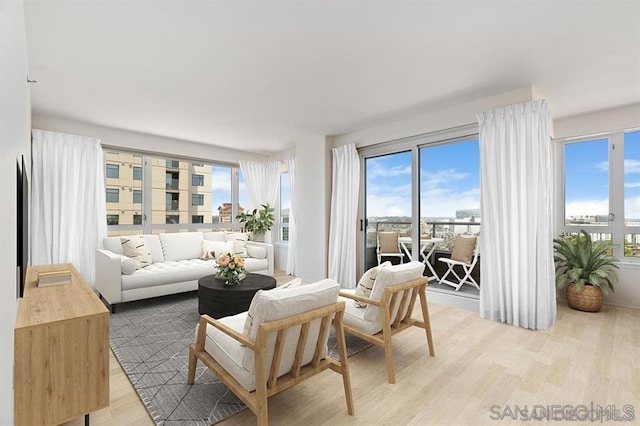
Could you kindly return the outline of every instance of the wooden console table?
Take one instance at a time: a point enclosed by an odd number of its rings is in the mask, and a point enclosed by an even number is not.
[[[14,377],[15,409],[15,425],[42,425],[59,424],[109,406],[109,311],[71,263],[28,267],[23,299],[19,302],[15,327]],[[69,284],[45,287],[37,287],[37,273],[64,270],[71,270],[73,281]]]

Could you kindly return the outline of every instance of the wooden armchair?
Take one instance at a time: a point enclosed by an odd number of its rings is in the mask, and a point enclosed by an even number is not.
[[[387,367],[388,383],[395,383],[395,376],[393,362],[393,355],[392,336],[412,326],[416,326],[425,329],[430,356],[435,356],[426,295],[427,278],[421,276],[425,265],[420,262],[411,262],[404,265],[398,265],[382,268],[378,274],[370,297],[364,297],[356,294],[351,290],[341,290],[340,295],[342,300],[347,299],[345,312],[344,327],[346,332],[371,343],[384,348]],[[419,297],[423,320],[412,318],[413,309]],[[367,304],[366,308],[360,308],[355,306],[353,301]]]
[[[190,346],[189,359],[188,384],[194,383],[197,361],[201,361],[238,396],[257,417],[257,425],[268,425],[267,398],[291,387],[329,368],[342,375],[348,413],[352,416],[354,412],[343,327],[344,302],[336,302],[340,285],[331,280],[325,280],[318,283],[290,289],[278,289],[257,294],[250,310],[255,307],[250,326],[241,331],[249,313],[243,313],[217,320],[202,314],[198,328],[196,342]],[[340,358],[339,362],[327,355],[327,342],[332,322],[335,328]],[[328,297],[334,301],[326,305],[327,299],[310,297],[316,290],[325,291],[330,287],[333,294]],[[294,314],[286,316],[288,312],[298,310]]]

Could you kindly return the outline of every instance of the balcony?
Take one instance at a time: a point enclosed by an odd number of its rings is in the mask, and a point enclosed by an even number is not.
[[[167,200],[166,203],[166,211],[177,211],[179,208],[179,201],[177,200]]]
[[[176,180],[167,180],[166,183],[166,189],[169,190],[179,190],[179,180],[175,179]]]
[[[434,253],[428,261],[438,276],[442,276],[447,270],[447,266],[442,262],[437,261],[438,258],[450,256],[454,238],[458,235],[478,235],[480,230],[480,222],[445,221],[429,222],[422,221],[420,227],[420,235],[430,234],[436,238],[440,238],[444,241],[437,243]],[[394,231],[399,233],[400,237],[411,237],[412,229],[412,223],[404,221],[386,221],[370,222],[367,226],[365,261],[365,270],[377,265],[376,251],[377,241],[377,232],[384,231]],[[463,285],[457,293],[458,295],[479,298],[478,290],[468,285]],[[453,292],[453,288],[433,280],[431,280],[428,287],[431,291]],[[472,271],[472,275],[480,284],[480,261]],[[406,253],[403,260],[405,263],[411,261]],[[407,249],[412,250],[412,246],[407,243]],[[419,260],[424,261],[422,253]]]

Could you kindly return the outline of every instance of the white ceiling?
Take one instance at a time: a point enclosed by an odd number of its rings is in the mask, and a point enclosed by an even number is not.
[[[112,127],[271,154],[292,146],[306,135],[333,135],[351,132],[399,118],[531,85],[548,100],[555,118],[640,102],[640,0],[514,0],[488,1],[260,0],[154,0],[24,0],[30,76],[38,81],[31,89],[33,113],[78,120]]]

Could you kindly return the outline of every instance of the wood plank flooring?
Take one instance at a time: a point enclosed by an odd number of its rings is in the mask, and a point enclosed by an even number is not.
[[[302,424],[306,426],[323,425],[473,425],[492,424],[510,408],[559,405],[616,405],[621,411],[624,405],[631,405],[637,422],[640,417],[640,310],[605,306],[599,314],[583,313],[567,308],[564,300],[558,300],[558,322],[547,331],[533,331],[482,319],[475,313],[445,306],[429,304],[436,356],[429,357],[424,331],[417,328],[402,333],[394,338],[396,385],[386,383],[385,360],[382,348],[372,347],[350,358],[349,362],[356,416],[348,416],[340,376],[327,371],[269,400],[269,420],[272,425]],[[111,406],[91,415],[91,425],[153,425],[152,421],[114,356],[111,354]],[[218,424],[223,426],[256,424],[256,418],[248,409]],[[507,416],[500,424],[522,424],[522,420]],[[76,419],[66,425],[83,425],[83,419]],[[277,278],[281,283],[290,278],[280,274]]]

